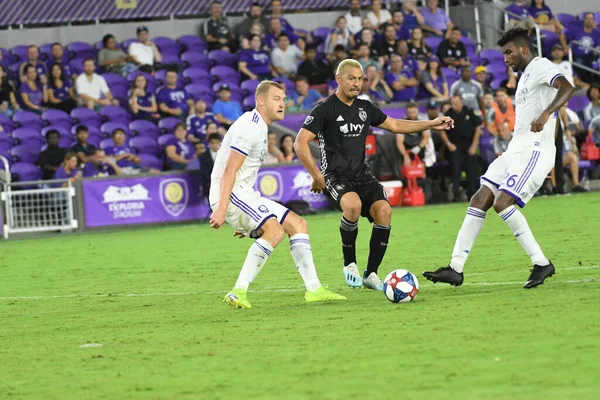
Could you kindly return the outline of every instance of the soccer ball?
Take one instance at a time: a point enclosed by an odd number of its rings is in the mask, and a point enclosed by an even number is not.
[[[391,272],[385,277],[384,284],[384,293],[388,300],[394,303],[407,302],[413,301],[418,292],[419,285],[416,276],[407,270],[402,269],[398,269]]]

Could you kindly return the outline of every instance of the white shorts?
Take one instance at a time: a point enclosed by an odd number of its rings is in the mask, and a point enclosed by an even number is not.
[[[481,184],[491,189],[496,197],[499,191],[503,191],[512,196],[520,207],[524,207],[527,202],[532,198],[542,185],[555,164],[555,150],[548,149],[544,150],[536,149],[535,150],[516,153],[504,153],[491,163],[486,172],[481,178]]]
[[[226,222],[235,229],[243,233],[247,236],[253,238],[257,237],[258,232],[265,222],[271,218],[275,218],[282,225],[290,210],[284,206],[269,199],[261,197],[260,193],[256,191],[250,192],[238,190],[234,190],[231,195],[229,204],[226,215]],[[211,208],[214,212],[218,204],[219,194],[213,192],[210,197]]]

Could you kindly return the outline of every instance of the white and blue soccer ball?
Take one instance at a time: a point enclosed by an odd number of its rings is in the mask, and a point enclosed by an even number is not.
[[[389,273],[384,280],[384,293],[388,300],[394,303],[409,302],[415,299],[419,288],[419,284],[415,275],[404,269],[398,269]]]

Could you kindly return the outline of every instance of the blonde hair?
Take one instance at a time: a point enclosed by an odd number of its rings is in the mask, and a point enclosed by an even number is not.
[[[274,81],[268,80],[264,80],[257,86],[255,94],[255,100],[257,101],[259,97],[266,97],[267,94],[270,88],[273,87],[283,90],[285,93],[285,86],[280,83]]]
[[[342,75],[346,70],[348,67],[360,69],[362,72],[362,67],[360,63],[357,61],[353,59],[346,59],[342,61],[341,61],[337,68],[336,75]]]

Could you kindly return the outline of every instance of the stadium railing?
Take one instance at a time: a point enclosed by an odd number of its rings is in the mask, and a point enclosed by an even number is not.
[[[600,76],[600,65],[598,65],[598,69],[594,69],[582,64],[575,62],[573,58],[573,53],[572,49],[573,45],[577,45],[587,50],[591,51],[597,55],[600,61],[600,50],[593,47],[587,45],[582,42],[573,40],[569,44],[569,50],[568,57],[569,61],[573,66],[587,71]]]

